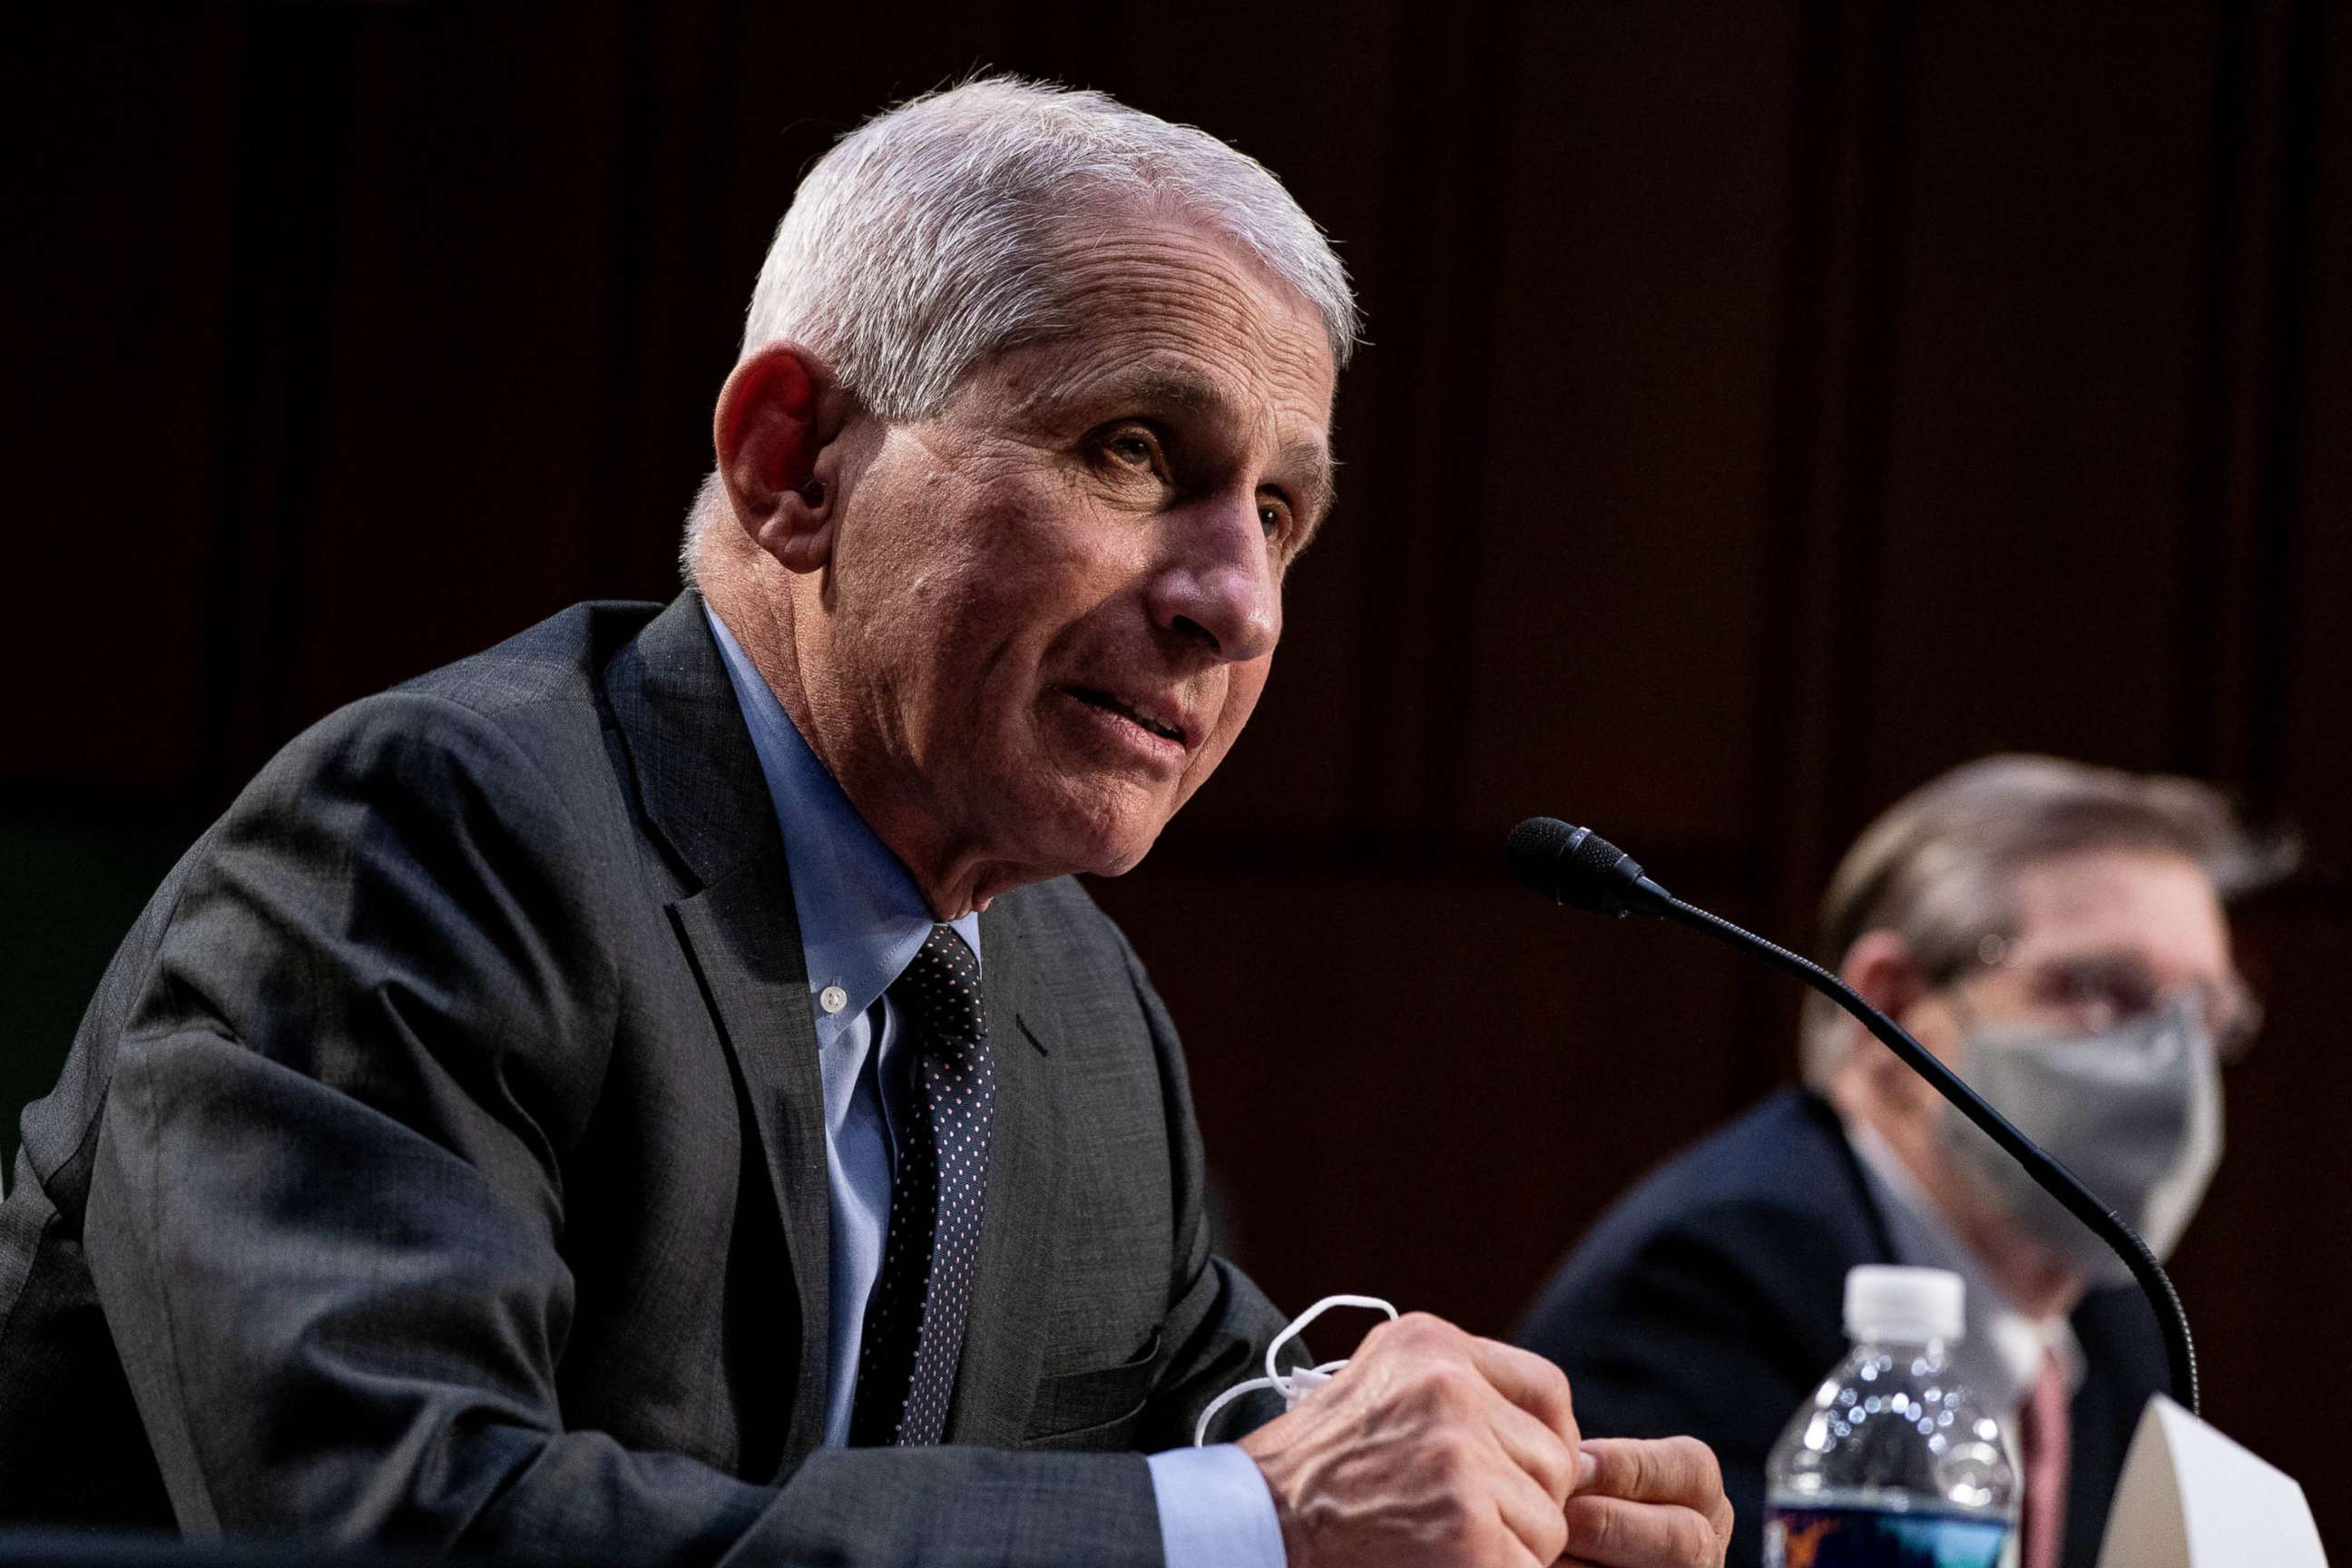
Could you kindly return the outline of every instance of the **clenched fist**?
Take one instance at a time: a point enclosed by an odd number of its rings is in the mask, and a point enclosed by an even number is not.
[[[1329,1384],[1241,1442],[1272,1490],[1290,1568],[1721,1568],[1731,1516],[1712,1455],[1696,1441],[1579,1440],[1567,1378],[1549,1360],[1465,1332],[1423,1313],[1378,1327]]]

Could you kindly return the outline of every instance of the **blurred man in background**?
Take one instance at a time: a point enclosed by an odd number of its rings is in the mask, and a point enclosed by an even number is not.
[[[1517,1337],[1570,1372],[1584,1428],[1595,1433],[1696,1432],[1717,1449],[1738,1518],[1731,1563],[1758,1563],[1765,1458],[1782,1426],[1843,1351],[1842,1282],[1856,1264],[1897,1263],[1956,1270],[1967,1283],[1968,1332],[1955,1357],[1961,1378],[2010,1419],[2022,1468],[2021,1568],[2090,1568],[2134,1423],[2167,1374],[2158,1332],[2122,1263],[1916,1075],[1824,997],[1808,994],[1801,1045],[1804,1087],[1781,1093],[1649,1175],[1595,1227],[1557,1273]],[[2039,757],[2000,756],[1968,764],[1915,791],[1874,823],[1839,865],[1821,908],[1820,946],[1858,992],[1905,1026],[2168,1255],[2196,1209],[2221,1151],[2221,1064],[2247,1046],[2260,1016],[2233,964],[2223,900],[2278,868],[2209,786]]]

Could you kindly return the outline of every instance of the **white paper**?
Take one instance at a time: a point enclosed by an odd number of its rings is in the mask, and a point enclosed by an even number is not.
[[[2304,1490],[2295,1481],[2160,1394],[2151,1399],[2136,1432],[2116,1495],[2098,1561],[2099,1568],[2327,1568]]]

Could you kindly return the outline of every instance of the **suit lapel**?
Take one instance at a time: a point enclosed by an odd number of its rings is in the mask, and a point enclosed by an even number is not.
[[[1013,895],[982,916],[983,994],[990,1022],[990,1049],[999,1085],[992,1134],[987,1207],[979,1263],[947,1436],[949,1441],[1013,1448],[1020,1444],[1034,1399],[1052,1301],[1051,1241],[1057,1219],[1063,1110],[1052,1062],[1063,1026],[1042,976],[1031,969],[1009,910]]]
[[[801,1341],[785,1458],[791,1464],[821,1442],[828,1373],[829,1213],[821,1076],[800,933],[774,806],[698,595],[688,593],[676,601],[606,668],[605,694],[626,748],[645,814],[692,892],[670,904],[671,920],[703,989],[752,1117],[784,1236],[800,1310]]]
[[[808,1009],[806,972],[780,847],[747,861],[708,889],[671,906],[672,918],[704,987],[763,1144],[767,1170],[783,1223],[802,1326],[799,1366],[785,1454],[795,1459],[821,1443],[829,1365],[829,1205],[818,1046]]]
[[[690,884],[708,888],[771,844],[782,847],[772,801],[698,595],[688,592],[671,603],[604,668],[604,694],[625,742],[645,815]]]

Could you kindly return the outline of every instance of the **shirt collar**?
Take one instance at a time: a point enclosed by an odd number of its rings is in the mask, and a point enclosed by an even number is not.
[[[1947,1269],[1960,1276],[1964,1284],[1965,1336],[1953,1352],[1953,1361],[1979,1394],[1999,1408],[2016,1408],[2029,1396],[2046,1353],[2055,1353],[2070,1391],[2079,1386],[2084,1373],[2083,1352],[2066,1319],[2037,1320],[2025,1314],[1997,1284],[1977,1253],[1954,1232],[1931,1197],[1896,1152],[1875,1130],[1861,1122],[1847,1122],[1845,1131],[1885,1221],[1898,1263]]]
[[[905,969],[937,924],[907,869],[863,820],[722,621],[706,603],[704,610],[720,651],[772,796],[782,838],[807,971],[813,1015],[821,1047],[827,1047],[867,1011]],[[980,957],[980,922],[976,911],[950,922]]]

